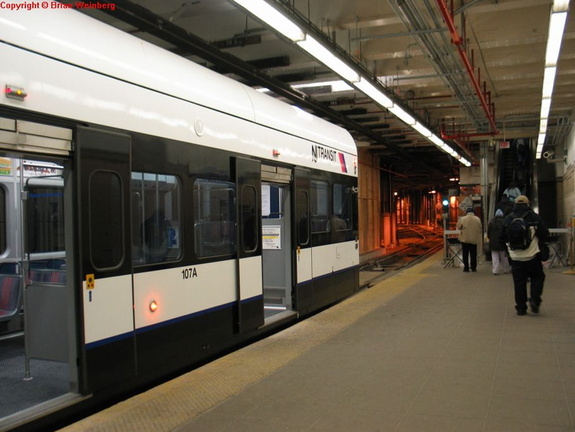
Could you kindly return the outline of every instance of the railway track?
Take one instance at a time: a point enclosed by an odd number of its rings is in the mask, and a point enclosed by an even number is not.
[[[362,288],[369,288],[397,271],[411,266],[426,259],[426,258],[440,250],[443,246],[443,237],[441,231],[433,231],[426,227],[418,225],[400,225],[397,229],[398,246],[389,253],[381,257],[364,264],[361,269],[360,284]]]

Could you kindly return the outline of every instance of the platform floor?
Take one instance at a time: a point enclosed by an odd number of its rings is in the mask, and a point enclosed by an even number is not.
[[[324,312],[267,339],[256,343],[64,429],[68,432],[81,431],[271,432],[280,431],[347,432],[394,431],[453,432],[575,431],[575,276],[563,274],[566,268],[549,268],[540,315],[515,316],[511,275],[492,276],[489,261],[479,265],[477,273],[465,273],[457,268],[443,268],[440,253],[425,262],[401,271]]]

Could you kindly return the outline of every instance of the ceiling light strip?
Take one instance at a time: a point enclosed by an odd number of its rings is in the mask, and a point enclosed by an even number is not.
[[[296,44],[347,82],[370,98],[379,105],[388,110],[397,117],[443,151],[449,154],[468,167],[472,163],[460,155],[422,124],[417,121],[410,113],[398,105],[373,83],[372,79],[364,76],[353,67],[337,56],[329,49],[311,35],[306,33],[295,23],[264,0],[233,0],[234,2]]]
[[[536,159],[540,159],[542,155],[547,133],[548,121],[552,101],[552,97],[557,70],[557,63],[561,47],[569,6],[569,0],[554,0],[550,15],[549,26],[549,31],[546,51],[544,77],[542,91],[542,98],[540,116],[541,120],[536,149]]]

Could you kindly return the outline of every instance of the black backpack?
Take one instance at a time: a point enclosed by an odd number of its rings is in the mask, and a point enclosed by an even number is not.
[[[531,232],[530,228],[527,223],[524,219],[528,212],[524,212],[521,216],[513,215],[514,217],[509,225],[507,229],[507,235],[508,245],[511,250],[524,250],[528,248],[532,240],[531,236]]]

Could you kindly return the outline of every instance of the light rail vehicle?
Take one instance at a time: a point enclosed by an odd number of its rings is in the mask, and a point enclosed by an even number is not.
[[[0,430],[45,430],[75,412],[178,373],[326,307],[359,290],[359,252],[357,232],[357,153],[354,141],[346,130],[71,9],[8,10],[0,10],[0,183]]]

